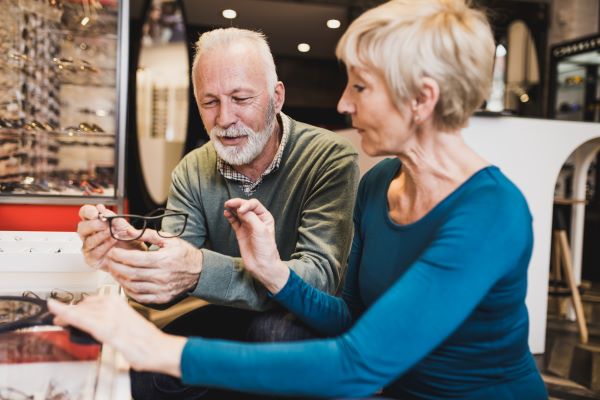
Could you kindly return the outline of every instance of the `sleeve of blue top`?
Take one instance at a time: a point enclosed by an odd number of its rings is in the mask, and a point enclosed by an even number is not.
[[[358,282],[358,268],[362,246],[362,242],[357,224],[358,218],[354,217],[355,229],[346,277],[342,294],[342,299],[332,296],[307,284],[291,270],[289,279],[285,286],[273,297],[281,304],[312,328],[319,332],[329,336],[338,335],[349,329],[353,322],[364,309],[364,307],[359,295]]]
[[[186,384],[212,386],[260,393],[331,397],[364,396],[372,394],[404,373],[449,337],[470,314],[496,281],[530,255],[532,235],[530,215],[524,202],[513,195],[505,196],[493,190],[479,192],[468,202],[455,209],[452,216],[439,230],[431,245],[401,278],[368,309],[348,332],[336,338],[287,343],[251,344],[196,338],[190,338],[183,349],[181,363],[182,379]]]

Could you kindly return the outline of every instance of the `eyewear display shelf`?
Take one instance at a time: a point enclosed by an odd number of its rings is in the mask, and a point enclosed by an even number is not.
[[[85,203],[101,203],[123,208],[125,121],[127,77],[129,0],[102,0],[92,1],[70,0],[0,0],[4,10],[0,15],[0,121],[0,204],[79,205]]]
[[[60,327],[48,325],[43,325],[0,333],[0,398],[21,399],[130,399],[127,366],[120,355],[111,347],[74,341],[68,331]],[[38,232],[0,231],[0,296],[25,296],[43,300],[49,297],[68,303],[76,303],[87,295],[95,293],[116,293],[120,289],[108,274],[92,269],[85,264],[81,251],[81,242],[77,234],[70,232]],[[8,306],[0,300],[0,322],[9,321],[20,311]]]

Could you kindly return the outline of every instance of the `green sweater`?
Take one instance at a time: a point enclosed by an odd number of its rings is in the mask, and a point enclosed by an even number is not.
[[[329,131],[291,120],[290,133],[279,168],[267,175],[251,197],[259,200],[272,214],[275,220],[276,243],[282,260],[305,281],[318,289],[334,294],[338,289],[345,270],[352,237],[352,217],[358,178],[357,153],[347,140]],[[265,288],[245,272],[235,235],[223,213],[223,205],[226,200],[237,197],[247,198],[238,182],[226,180],[217,170],[217,157],[211,141],[188,154],[173,171],[171,187],[167,207],[189,213],[188,223],[182,238],[203,250],[203,267],[197,286],[190,294],[213,303],[255,310],[266,310],[271,304]]]

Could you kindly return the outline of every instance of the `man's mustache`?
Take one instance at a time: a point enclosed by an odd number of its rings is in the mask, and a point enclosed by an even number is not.
[[[210,132],[218,137],[230,137],[228,138],[237,137],[248,136],[254,133],[252,130],[246,127],[239,127],[224,129],[216,127]]]

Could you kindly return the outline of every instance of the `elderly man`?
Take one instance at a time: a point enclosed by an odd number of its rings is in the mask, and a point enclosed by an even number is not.
[[[130,297],[142,303],[165,304],[187,295],[199,297],[212,303],[176,320],[166,330],[174,333],[246,340],[292,340],[311,336],[299,324],[281,311],[271,309],[267,289],[245,273],[235,235],[223,213],[223,203],[233,197],[256,198],[269,209],[275,218],[276,243],[282,260],[309,284],[332,293],[338,289],[350,248],[352,229],[352,212],[358,175],[357,155],[348,142],[331,132],[295,121],[281,112],[285,94],[284,84],[277,79],[273,58],[263,35],[252,31],[230,28],[211,31],[202,35],[197,43],[192,72],[195,96],[204,125],[210,136],[210,142],[188,154],[174,170],[167,207],[190,215],[182,239],[165,239],[150,231],[140,238],[157,246],[157,251],[145,251],[142,242],[119,242],[113,239],[99,213],[109,217],[110,212],[103,207],[83,206],[80,212],[82,220],[77,230],[84,241],[84,253],[89,264],[110,271]],[[136,396],[150,398],[156,394],[143,389]],[[162,230],[176,229],[165,220]],[[134,396],[140,379],[134,375]],[[177,391],[173,398],[186,398],[183,392]]]

